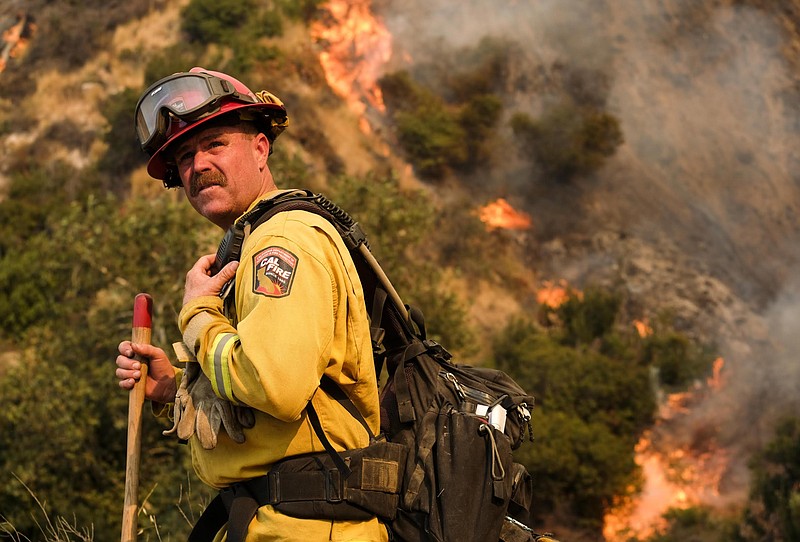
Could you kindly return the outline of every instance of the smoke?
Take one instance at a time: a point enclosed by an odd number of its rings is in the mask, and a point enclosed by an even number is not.
[[[677,247],[691,270],[722,280],[734,295],[759,312],[778,294],[797,261],[800,201],[796,149],[800,143],[800,102],[784,51],[789,41],[777,14],[715,0],[704,2],[685,0],[590,2],[571,0],[490,2],[485,0],[459,2],[411,0],[384,4],[380,11],[393,38],[395,54],[387,69],[416,68],[421,77],[432,72],[419,67],[428,64],[443,70],[457,68],[466,50],[488,37],[512,42],[500,87],[505,114],[497,140],[484,143],[495,146],[495,159],[480,169],[469,189],[498,192],[524,202],[525,210],[533,216],[539,243],[575,234],[589,237],[594,232],[614,232],[665,247]],[[508,118],[519,111],[537,118],[557,100],[576,99],[595,102],[619,120],[625,142],[600,170],[563,184],[548,178],[520,149],[509,128]]]
[[[501,87],[506,115],[496,147],[497,159],[478,173],[479,185],[525,199],[535,222],[554,235],[609,230],[677,245],[693,256],[693,266],[723,279],[737,295],[763,307],[789,275],[796,256],[785,240],[798,238],[795,216],[800,209],[800,190],[795,179],[799,118],[793,81],[783,54],[784,34],[775,15],[750,8],[725,6],[721,1],[696,2],[687,0],[588,2],[572,0],[490,2],[486,0],[458,2],[413,0],[386,4],[380,11],[394,40],[395,56],[388,70],[425,65],[457,67],[466,50],[488,36],[513,42]],[[555,101],[574,94],[575,73],[584,89],[620,122],[625,142],[600,171],[561,186],[544,176],[520,151],[508,129],[508,117],[521,111],[536,118]]]
[[[738,398],[740,405],[737,416],[742,422],[745,434],[736,436],[756,447],[760,447],[771,433],[772,425],[777,419],[792,414],[797,416],[800,410],[800,336],[797,332],[800,327],[800,278],[787,283],[776,299],[765,311],[762,319],[763,327],[759,330],[760,340],[753,341],[733,354],[738,362],[736,369],[737,378],[729,393]]]
[[[719,337],[725,365],[721,373],[722,388],[714,391],[701,390],[696,393],[688,411],[662,424],[655,434],[656,445],[662,450],[677,449],[689,450],[688,458],[703,456],[710,450],[716,455],[724,454],[725,463],[716,493],[704,494],[701,501],[706,504],[723,506],[730,503],[742,502],[747,496],[749,477],[749,459],[772,439],[775,423],[786,416],[797,416],[800,411],[800,364],[798,360],[800,341],[797,330],[800,325],[800,280],[795,280],[785,285],[773,303],[761,314],[740,315],[739,336],[723,335]]]
[[[770,392],[772,396],[777,398],[779,402],[793,402],[796,406],[800,401],[800,364],[797,359],[800,355],[800,335],[797,331],[800,327],[800,279],[796,278],[785,290],[784,294],[769,308],[766,314],[767,321],[775,346],[775,357],[773,363],[777,374],[784,375],[774,387],[770,386]]]
[[[514,42],[502,86],[506,115],[521,112],[537,117],[557,99],[574,91],[565,73],[584,74],[583,84],[620,123],[625,142],[599,171],[562,185],[544,177],[527,156],[520,156],[506,126],[499,159],[479,173],[482,187],[525,200],[525,210],[533,216],[542,255],[547,255],[546,242],[558,239],[559,260],[535,262],[555,275],[577,269],[586,280],[608,273],[611,258],[620,269],[649,269],[645,275],[631,276],[643,306],[656,301],[717,342],[727,362],[725,391],[708,399],[673,429],[689,440],[708,429],[722,444],[742,450],[742,460],[728,477],[731,486],[741,489],[746,455],[769,439],[773,419],[788,411],[797,412],[800,378],[796,352],[800,346],[800,281],[791,279],[800,255],[800,183],[797,178],[800,111],[798,76],[785,56],[791,38],[780,24],[779,4],[763,11],[722,0],[678,0],[591,2],[576,0],[490,0],[385,2],[378,9],[394,39],[395,57],[388,70],[417,67],[426,63],[458,65],[460,51],[489,36]],[[584,238],[583,249],[569,247],[569,238]]]

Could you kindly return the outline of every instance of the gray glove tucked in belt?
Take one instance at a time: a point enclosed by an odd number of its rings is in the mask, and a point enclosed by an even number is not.
[[[210,381],[196,361],[188,361],[185,371],[176,395],[173,412],[174,416],[174,426],[162,434],[166,435],[177,434],[178,438],[187,440],[195,433],[204,450],[216,448],[220,428],[223,427],[231,439],[240,444],[245,441],[244,428],[252,428],[255,423],[254,411],[249,407],[236,405],[216,395]]]

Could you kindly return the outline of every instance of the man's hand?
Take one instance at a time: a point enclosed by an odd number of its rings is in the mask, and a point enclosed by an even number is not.
[[[119,380],[119,386],[130,391],[141,377],[141,362],[134,358],[135,354],[148,359],[148,376],[146,380],[145,397],[153,401],[166,404],[174,401],[177,390],[174,369],[165,352],[161,349],[152,345],[131,343],[130,341],[123,341],[118,348],[120,354],[116,359],[116,376]]]
[[[216,254],[209,254],[201,257],[187,273],[185,285],[185,293],[183,303],[185,305],[193,299],[203,296],[218,296],[225,284],[234,277],[239,264],[238,262],[230,262],[219,271],[216,275],[212,275],[211,268],[216,258]]]

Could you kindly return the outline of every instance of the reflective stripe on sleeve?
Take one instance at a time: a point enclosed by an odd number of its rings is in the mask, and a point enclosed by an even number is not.
[[[239,340],[238,334],[230,333],[220,333],[215,339],[208,353],[208,360],[211,373],[209,376],[214,391],[219,397],[238,404],[233,394],[231,382],[229,363],[230,363],[232,350]]]

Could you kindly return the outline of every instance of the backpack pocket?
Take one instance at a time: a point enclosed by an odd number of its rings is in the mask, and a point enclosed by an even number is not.
[[[453,403],[459,411],[472,414],[486,421],[509,438],[513,450],[519,447],[527,430],[532,441],[532,431],[530,427],[531,411],[535,399],[524,392],[502,372],[492,369],[463,366],[451,366],[439,371],[439,377],[445,384],[445,394]]]
[[[511,495],[513,480],[511,474],[513,465],[509,438],[483,418],[451,408],[442,410],[437,422],[439,439],[435,448],[436,480],[435,493],[445,540],[460,541],[483,541],[498,540]]]

